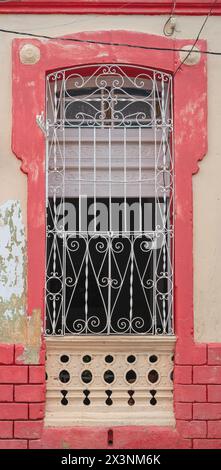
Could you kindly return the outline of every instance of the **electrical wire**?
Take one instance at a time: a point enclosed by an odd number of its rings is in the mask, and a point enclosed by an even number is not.
[[[194,48],[196,45],[205,26],[211,14],[214,7],[217,2],[217,0],[214,0],[214,1],[202,25],[192,46],[192,47],[186,56],[183,60],[179,65],[175,71],[174,76],[175,76],[177,72],[181,69],[182,66],[186,61],[190,55],[193,51],[196,52],[196,50],[194,50]]]
[[[102,45],[115,46],[132,48],[137,49],[147,50],[166,51],[179,52],[184,50],[177,48],[168,47],[162,48],[163,47],[146,46],[124,43],[117,43],[105,41],[99,41],[87,39],[72,38],[62,37],[54,37],[46,35],[40,35],[27,32],[22,32],[14,30],[9,30],[0,28],[0,32],[5,33],[22,36],[31,37],[38,39],[38,38],[47,39],[53,41],[71,42],[87,44],[93,44]],[[197,48],[194,52],[205,54],[217,55],[220,56],[221,52],[212,51],[208,50],[200,50],[200,52]]]
[[[62,37],[54,37],[49,35],[37,34],[29,32],[23,32],[16,30],[12,30],[0,28],[0,33],[10,34],[28,37],[32,37],[38,39],[46,39],[51,41],[72,42],[76,43],[104,45],[108,46],[121,47],[126,47],[136,49],[159,51],[183,52],[183,49],[170,47],[164,47],[145,46],[133,44],[123,43],[104,41],[98,41],[90,39],[86,39]],[[203,50],[193,49],[198,41],[200,36],[217,1],[215,0],[199,31],[192,47],[185,58],[177,68],[174,75],[175,75],[187,59],[192,52],[203,54],[218,56],[221,56],[221,52],[219,52],[208,50]],[[173,12],[176,5],[174,1]]]

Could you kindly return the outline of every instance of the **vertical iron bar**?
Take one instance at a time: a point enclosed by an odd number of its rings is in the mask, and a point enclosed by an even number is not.
[[[108,242],[108,299],[107,318],[107,335],[110,335],[111,331],[111,288],[111,281],[112,271],[111,267],[112,257],[111,255],[112,243],[111,233],[109,231]]]
[[[111,253],[111,247],[112,225],[112,173],[112,169],[111,165],[112,163],[111,161],[112,157],[111,153],[112,151],[111,146],[112,132],[111,128],[108,129],[109,143],[109,157],[108,161],[109,169],[109,227],[108,248],[108,299],[107,320],[107,334],[110,334],[111,314],[111,277],[112,275],[111,270],[112,272],[111,265],[112,260]]]
[[[66,187],[66,141],[65,118],[65,96],[66,90],[65,71],[62,75],[62,90],[60,96],[61,103],[60,104],[60,108],[63,121],[62,124],[62,139],[63,143],[62,147],[63,179],[63,212],[65,207]],[[62,241],[63,245],[63,255],[62,262],[63,276],[62,309],[62,334],[65,335],[66,325],[66,240],[67,242],[66,235],[66,230],[64,225],[62,228],[62,233],[63,237]],[[69,227],[66,228],[69,229]]]
[[[112,142],[111,141],[112,137],[111,128],[108,129],[109,141],[109,146],[108,144],[109,152],[108,164],[109,166],[109,230],[111,233],[112,229],[112,210],[111,206],[112,200],[112,166],[111,168],[112,163],[111,161],[112,157],[111,153],[112,151],[111,146]]]
[[[132,332],[132,328],[133,310],[133,279],[134,261],[134,237],[130,237],[131,239],[131,250],[130,259],[131,257],[130,264],[130,308],[129,321],[130,333]]]
[[[88,331],[88,271],[89,253],[89,236],[87,233],[86,244],[86,248],[85,267],[85,333],[89,332]]]
[[[94,127],[93,138],[93,153],[94,153],[93,157],[94,175],[94,187],[93,185],[94,191],[94,232],[96,232],[96,127]]]
[[[78,182],[79,208],[79,227],[78,229],[80,233],[81,231],[81,210],[82,210],[81,207],[81,128],[79,125],[78,130]]]
[[[170,93],[171,100],[170,101],[171,107],[170,111],[171,115],[172,135],[172,146],[171,144],[172,150],[172,223],[172,227],[171,227],[173,231],[172,236],[172,254],[171,252],[172,260],[172,276],[173,276],[172,280],[173,284],[172,299],[171,313],[172,317],[172,333],[174,333],[174,252],[175,248],[174,247],[175,243],[174,236],[174,226],[175,220],[174,222],[175,214],[174,206],[176,187],[175,169],[174,164],[174,134],[173,121],[174,123],[173,114],[173,84],[172,77],[170,77],[170,84],[171,88]]]
[[[169,168],[171,172],[170,179],[171,186],[170,197],[172,200],[172,207],[170,210],[169,226],[170,248],[168,251],[170,257],[171,273],[170,272],[172,285],[170,310],[169,314],[170,322],[169,320],[168,332],[172,335],[174,332],[174,303],[173,299],[174,293],[173,285],[174,287],[174,282],[173,278],[174,274],[174,218],[175,216],[174,211],[175,189],[174,161],[174,150],[173,127],[173,85],[172,78],[170,75],[169,80],[169,91],[168,89],[170,99],[169,102],[169,112],[171,131],[169,135],[170,141],[170,145],[171,153],[170,157]],[[172,241],[170,240],[172,236]]]
[[[123,177],[124,185],[124,231],[126,234],[127,230],[127,202],[126,198],[127,190],[127,129],[124,125],[124,179]]]
[[[139,178],[138,176],[139,182],[139,231],[142,232],[142,185],[141,181],[142,177],[142,131],[140,125],[139,128]]]
[[[157,89],[156,91],[157,83],[156,71],[154,71],[153,89],[154,109],[154,186],[155,190],[154,199],[155,199],[154,203],[155,207],[154,208],[154,228],[152,240],[153,258],[153,301],[152,299],[153,307],[152,334],[157,334],[157,291],[156,287],[157,275],[156,271],[157,267],[157,252],[156,254],[157,246],[157,230],[156,232],[157,222],[158,201],[157,186],[157,122],[156,107],[157,103],[156,99]]]
[[[48,226],[49,204],[49,197],[48,188],[49,166],[49,148],[50,128],[46,137],[45,147],[46,157],[46,172],[45,176],[46,196],[46,214],[45,218],[46,222],[46,228],[45,232],[46,240],[46,251],[45,270],[46,268],[45,279],[44,298],[45,306],[45,317],[44,319],[45,331],[47,334],[47,321],[50,316],[48,313],[49,308],[47,302],[47,289],[48,267]],[[47,75],[46,82],[46,101],[45,105],[46,111],[46,125],[48,128],[48,117],[49,97],[48,99],[50,87],[49,77]]]

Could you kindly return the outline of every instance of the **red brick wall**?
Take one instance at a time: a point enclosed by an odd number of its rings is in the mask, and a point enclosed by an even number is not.
[[[221,448],[221,344],[209,344],[204,346],[196,358],[192,360],[193,365],[177,365],[175,368],[175,408],[177,423],[177,431],[185,438],[190,438],[192,442],[192,448]],[[182,355],[183,362],[189,363],[189,359],[185,360],[185,355]]]
[[[221,345],[213,344],[201,345],[197,354],[188,350],[187,355],[177,355],[177,363],[175,369],[174,395],[176,420],[176,429],[156,427],[119,427],[113,428],[113,448],[213,448],[221,449]],[[73,429],[69,428],[61,429],[44,429],[43,422],[45,405],[45,381],[44,350],[41,351],[39,365],[30,365],[22,364],[20,359],[23,347],[19,345],[0,345],[0,448],[62,448],[64,444],[68,448],[108,448],[108,428],[76,428],[73,434]],[[189,353],[192,358],[193,365],[189,365],[190,359]]]
[[[44,356],[44,351],[40,352],[40,365],[23,365],[19,359],[23,351],[23,347],[19,345],[2,345],[0,347],[0,449],[20,449],[29,448],[29,440],[39,439],[42,433],[45,402],[45,377]]]

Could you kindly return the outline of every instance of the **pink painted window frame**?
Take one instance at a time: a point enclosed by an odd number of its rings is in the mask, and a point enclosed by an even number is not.
[[[12,53],[13,67],[13,103],[12,148],[17,158],[21,160],[21,170],[27,175],[28,189],[27,211],[28,215],[28,238],[27,242],[28,256],[28,275],[27,311],[30,316],[35,308],[40,308],[44,319],[45,247],[45,137],[36,123],[36,116],[45,110],[45,78],[48,71],[71,66],[98,63],[121,63],[144,66],[165,71],[174,74],[180,62],[179,52],[136,49],[120,46],[67,42],[56,40],[39,40],[27,38],[14,40]],[[193,357],[196,361],[205,345],[195,344],[193,336],[193,237],[192,214],[193,209],[192,198],[192,175],[198,171],[198,161],[203,158],[207,150],[207,79],[206,54],[201,54],[199,63],[191,66],[184,64],[174,77],[174,142],[176,195],[175,200],[175,329],[177,340],[175,361],[182,364],[188,362],[186,355],[187,347],[191,365]],[[75,38],[104,42],[125,43],[157,48],[180,49],[188,44],[192,44],[193,40],[178,40],[140,33],[124,31],[99,31],[101,32],[79,33]],[[40,60],[32,65],[23,64],[20,59],[20,51],[25,44],[32,44],[40,49]],[[199,40],[197,46],[201,51],[206,50],[206,41]]]

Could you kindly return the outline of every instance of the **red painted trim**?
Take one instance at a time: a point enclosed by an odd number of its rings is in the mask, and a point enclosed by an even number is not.
[[[28,311],[29,315],[36,308],[40,308],[44,311],[45,247],[45,149],[44,136],[36,124],[36,116],[45,108],[45,76],[49,70],[86,64],[101,63],[121,63],[145,66],[174,73],[180,63],[179,53],[174,51],[162,51],[137,49],[135,55],[133,49],[99,44],[66,43],[59,41],[35,40],[29,39],[14,39],[13,44],[13,122],[12,145],[13,151],[22,163],[21,167],[28,177]],[[206,55],[202,54],[199,63],[193,66],[183,65],[174,77],[174,123],[175,137],[174,141],[176,186],[175,213],[175,329],[177,337],[175,360],[175,376],[178,365],[198,365],[205,364],[207,360],[207,348],[205,344],[195,344],[193,337],[193,263],[192,254],[193,246],[192,207],[192,175],[198,171],[198,163],[204,156],[207,150],[207,84]],[[181,48],[185,45],[192,44],[193,40],[176,40],[147,34],[124,31],[82,32],[76,36],[81,39],[92,39],[96,41],[120,43],[125,42],[136,45],[144,45],[157,48]],[[22,65],[19,58],[19,50],[25,43],[34,44],[40,49],[41,57],[35,65]],[[177,428],[175,434],[172,430],[167,433],[168,441],[180,447],[190,444],[181,439]],[[182,390],[175,383],[175,400],[181,396],[187,390]],[[199,49],[206,50],[206,41],[200,40],[197,45]],[[184,380],[187,369],[182,367],[182,375]],[[193,396],[198,389],[189,389]],[[91,431],[88,435],[88,444],[91,440]],[[129,438],[128,446],[134,446]],[[159,427],[158,444],[161,436]],[[61,433],[54,429],[53,433]]]
[[[0,13],[5,14],[15,13],[18,14],[98,14],[131,15],[129,14],[139,15],[144,14],[149,15],[170,14],[173,7],[173,1],[169,0],[157,0],[153,1],[141,0],[134,2],[134,0],[102,0],[98,1],[94,0],[71,0],[67,1],[41,0],[20,0],[0,4]],[[177,0],[175,11],[177,15],[207,15],[214,2],[205,0]],[[218,0],[212,11],[211,15],[221,15],[221,0]]]
[[[182,449],[191,447],[191,443],[190,439],[185,439],[173,427],[141,426],[116,426],[111,428],[113,432],[113,445],[108,445],[108,432],[110,428],[96,426],[98,427],[76,427],[73,433],[73,428],[46,428],[44,429],[40,440],[33,440],[29,442],[31,449],[60,449],[62,446],[62,442],[68,442],[70,449],[155,449],[173,449],[178,448]]]

